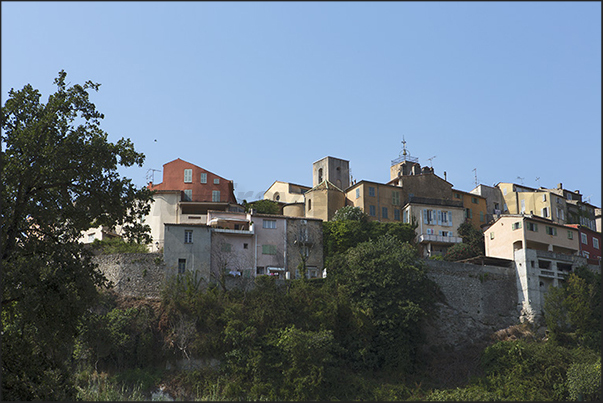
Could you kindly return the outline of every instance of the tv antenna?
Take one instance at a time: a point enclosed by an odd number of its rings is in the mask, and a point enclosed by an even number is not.
[[[518,177],[516,178],[520,180],[522,185],[525,183],[523,182],[524,178],[522,177],[517,176]]]
[[[436,156],[432,156],[434,157],[428,158],[426,159],[429,160],[431,168],[432,166],[433,168],[432,164],[432,161],[435,157],[436,159]]]
[[[590,200],[592,195],[590,195],[584,199],[585,202],[589,204],[590,204]]]
[[[538,185],[540,178],[541,177],[536,177],[536,179],[535,180]]]
[[[146,179],[147,183],[151,182],[154,183],[154,172],[160,172],[160,170],[154,169],[150,168],[152,169],[148,169],[146,175]]]
[[[475,168],[472,170],[475,174],[475,185],[477,188],[478,184],[477,169]]]

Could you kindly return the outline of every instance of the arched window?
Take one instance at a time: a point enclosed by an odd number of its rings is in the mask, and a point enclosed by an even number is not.
[[[318,183],[321,183],[323,180],[323,169],[321,168],[319,168],[318,173]]]

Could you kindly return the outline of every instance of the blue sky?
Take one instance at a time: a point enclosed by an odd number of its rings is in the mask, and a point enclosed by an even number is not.
[[[41,91],[44,102],[55,89],[52,81],[63,68],[71,84],[90,80],[103,84],[91,98],[105,117],[102,126],[111,141],[129,137],[146,157],[145,166],[120,171],[143,187],[150,169],[162,170],[162,165],[179,157],[235,182],[235,196],[249,201],[257,199],[276,180],[312,185],[312,163],[328,155],[349,160],[354,179],[387,182],[391,160],[400,156],[403,136],[411,155],[453,184],[455,189],[471,191],[477,182],[492,186],[499,181],[552,188],[561,182],[566,189],[578,190],[594,204],[601,207],[601,2],[8,2],[2,1],[2,105],[10,88],[20,89],[28,82]],[[155,172],[155,182],[161,182],[161,173]]]

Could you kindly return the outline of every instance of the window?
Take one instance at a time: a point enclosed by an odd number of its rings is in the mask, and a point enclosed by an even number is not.
[[[356,198],[359,198],[360,196],[360,188],[357,188],[356,191]]]
[[[408,210],[404,210],[403,213],[403,222],[405,223],[409,223],[409,215]]]
[[[244,243],[243,245],[243,249],[248,249],[248,243]]]
[[[220,183],[220,179],[219,178],[215,178],[213,181],[214,184],[218,184]]]
[[[556,236],[557,234],[557,229],[553,227],[546,226],[545,229],[547,234],[549,235]]]
[[[490,238],[491,240],[495,238],[494,232],[490,232]]]
[[[262,245],[262,254],[272,255],[276,255],[276,246],[274,245]]]
[[[188,189],[184,190],[184,196],[183,201],[192,201],[192,189]]]
[[[590,259],[590,255],[588,251],[584,251],[582,252],[584,257],[588,259],[589,257]]]
[[[516,222],[512,224],[512,229],[514,230],[521,229],[522,227],[522,223],[520,222]]]
[[[184,236],[185,235],[184,239],[184,243],[191,244],[189,243],[193,243],[193,231],[191,230],[185,230]]]
[[[434,225],[436,224],[436,211],[432,210],[423,210],[423,220],[425,224],[429,224]]]
[[[474,197],[471,198],[472,203],[477,204],[478,204],[478,199]]]
[[[471,219],[472,217],[472,210],[470,208],[466,208],[465,211],[465,218],[467,219]]]
[[[593,238],[593,247],[597,249],[599,249],[599,240],[597,238]]]
[[[268,220],[264,219],[263,222],[263,228],[272,229],[276,229],[276,220]]]
[[[220,191],[214,191],[216,190],[212,191],[212,202],[220,202]]]
[[[522,199],[521,202],[521,213],[525,213],[525,199]]]
[[[461,197],[459,193],[454,193],[455,198],[460,199]]]
[[[535,223],[528,222],[527,225],[527,229],[531,231],[536,232],[538,231],[537,226],[537,224]]]
[[[581,236],[581,242],[584,244],[588,244],[588,238],[586,234],[582,233]]]
[[[184,183],[191,183],[192,181],[192,169],[184,169]]]
[[[207,183],[207,173],[201,173],[201,176],[200,183],[205,183],[203,184]]]
[[[376,207],[374,205],[370,205],[369,208],[369,215],[372,216],[376,216]]]
[[[318,173],[318,182],[319,184],[322,183],[323,179],[323,169],[321,168],[319,168]]]
[[[568,237],[568,239],[573,239],[573,235],[574,235],[572,231],[567,231]]]
[[[547,197],[546,193],[542,195],[542,201],[545,202],[547,201]]]
[[[374,198],[375,194],[375,188],[373,187],[369,187],[369,196],[373,196]]]
[[[181,274],[185,272],[186,268],[186,259],[178,259],[178,273]]]
[[[308,199],[308,211],[310,211],[312,207],[312,200],[310,199]]]
[[[262,266],[258,266],[256,269],[256,273],[259,275],[261,275],[265,274],[265,268]]]
[[[399,205],[400,203],[400,193],[397,191],[392,191],[392,204],[395,205]]]
[[[231,244],[227,243],[222,243],[221,247],[221,251],[224,252],[231,252],[231,248],[232,248]]]
[[[484,213],[482,212],[480,212],[480,222],[484,222]]]
[[[387,207],[382,207],[382,218],[388,218],[388,211]]]
[[[399,221],[400,219],[400,210],[398,209],[394,209],[394,219]]]
[[[542,216],[546,218],[549,216],[549,212],[547,207],[543,207],[545,208],[542,208]]]

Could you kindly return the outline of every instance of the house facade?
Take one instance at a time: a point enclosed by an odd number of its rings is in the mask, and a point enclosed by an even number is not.
[[[144,219],[144,223],[150,225],[152,241],[151,247],[152,251],[160,250],[163,246],[165,241],[164,224],[205,224],[208,210],[235,211],[243,211],[243,207],[238,204],[234,195],[233,182],[195,165],[179,159],[164,164],[163,175],[163,182],[157,184],[149,183],[148,188],[154,192],[154,201],[151,206],[151,211]]]
[[[416,222],[418,225],[416,231],[417,235],[416,240],[418,246],[423,257],[444,256],[447,252],[449,248],[455,244],[462,242],[462,238],[458,236],[458,226],[465,221],[465,211],[461,201],[413,197],[406,203],[402,210],[402,222],[411,224]]]
[[[596,267],[601,268],[601,246],[602,236],[600,232],[592,230],[591,228],[578,224],[567,224],[566,226],[578,229],[580,242],[579,241],[580,254],[587,259],[588,264]]]
[[[488,224],[488,210],[486,197],[473,193],[461,191],[456,189],[452,189],[453,199],[454,200],[462,202],[465,213],[465,221],[469,223],[479,230],[483,226]]]
[[[165,223],[165,240],[163,253],[165,265],[174,272],[181,274],[187,271],[198,271],[205,280],[210,280],[211,246],[211,229],[205,225],[199,224],[179,224]]]
[[[517,279],[518,299],[520,306],[522,321],[532,321],[542,318],[544,306],[544,295],[550,286],[557,286],[564,281],[565,276],[579,266],[586,265],[586,259],[580,255],[579,236],[578,230],[535,215],[515,214],[508,214],[500,217],[484,231],[486,256],[514,260]]]

